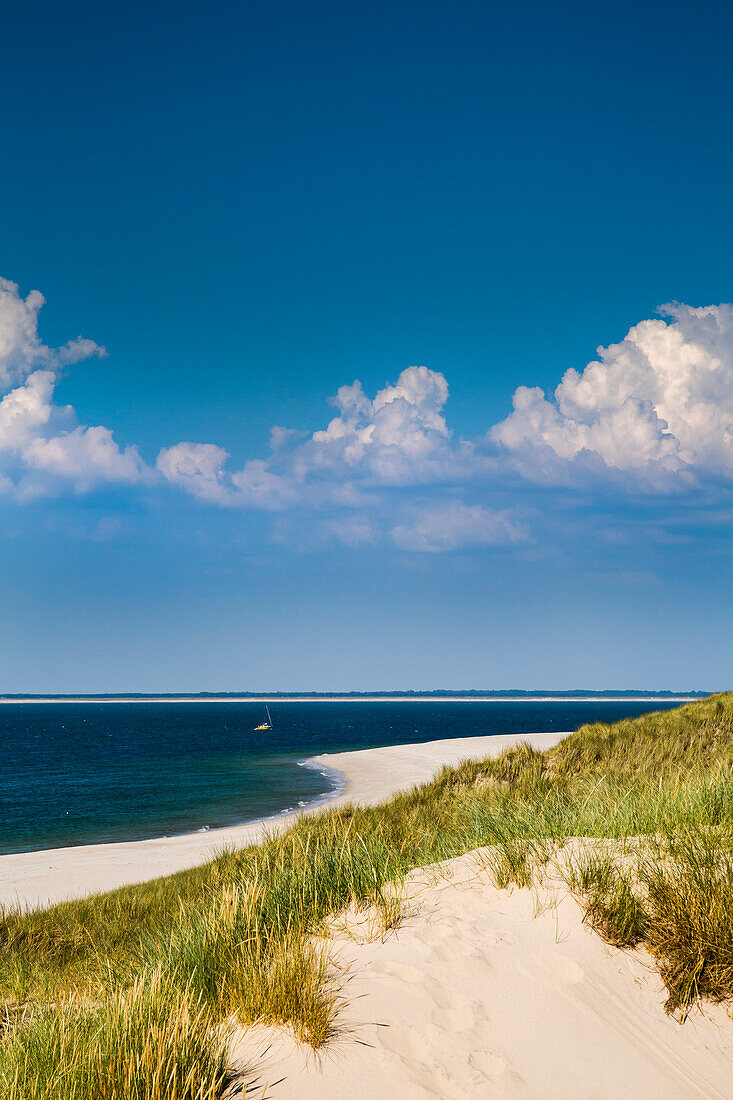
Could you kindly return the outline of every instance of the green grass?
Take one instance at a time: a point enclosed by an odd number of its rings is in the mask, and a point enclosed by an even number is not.
[[[644,938],[649,928],[649,917],[630,874],[624,870],[620,870],[610,855],[599,855],[591,851],[583,851],[577,861],[570,861],[568,883],[580,899],[584,912],[584,920],[609,943],[617,947],[636,947]]]
[[[9,1099],[77,1097],[75,1092],[48,1091],[60,1064],[87,1067],[136,1059],[134,1042],[153,1044],[163,1065],[170,1047],[166,1026],[153,1027],[133,998],[160,999],[163,1017],[172,1003],[192,1021],[176,1064],[193,1066],[210,1085],[201,1100],[220,1095],[223,1079],[200,1067],[207,1058],[218,1066],[220,1036],[214,1022],[234,1018],[244,1023],[258,1019],[290,1025],[300,1037],[318,1047],[332,1032],[340,995],[316,935],[333,915],[350,906],[376,905],[387,927],[398,919],[398,908],[385,888],[415,868],[484,847],[498,886],[528,885],[554,849],[570,837],[586,839],[567,874],[590,926],[616,947],[643,946],[651,953],[668,988],[668,1009],[682,1012],[697,999],[733,1000],[733,696],[728,694],[612,725],[588,724],[546,754],[522,746],[495,760],[468,763],[442,773],[434,782],[373,808],[334,811],[298,821],[291,829],[257,847],[223,853],[205,866],[139,886],[30,913],[6,912],[0,915],[0,1025],[0,1080]],[[138,1097],[112,1076],[111,1092],[88,1092],[91,1097]],[[135,1023],[132,1033],[119,1027],[121,1005]],[[23,1087],[7,1084],[24,1064]],[[601,853],[593,838],[610,842]],[[178,1091],[181,1100],[199,1093]]]
[[[645,939],[669,991],[668,1010],[684,1009],[697,999],[725,1002],[733,1000],[733,846],[729,821],[725,827],[712,827],[703,822],[668,834],[646,851],[639,864],[639,876],[645,893],[648,927]]]
[[[6,1100],[134,1100],[219,1100],[228,1081],[225,1035],[203,1005],[165,979],[160,969],[140,974],[128,988],[118,989],[100,1004],[70,1004],[27,1011],[27,1019],[5,1036],[0,1061],[0,1086]]]

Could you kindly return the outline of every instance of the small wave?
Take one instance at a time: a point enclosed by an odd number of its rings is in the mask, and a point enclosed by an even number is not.
[[[197,830],[195,830],[199,833],[205,833],[209,831],[210,831],[210,826],[206,825],[204,825]]]
[[[346,785],[344,777],[339,771],[327,767],[313,759],[308,759],[297,762],[299,766],[306,767],[317,772],[329,781],[330,785],[329,790],[313,799],[308,803],[312,805],[327,801],[339,796],[344,792]]]

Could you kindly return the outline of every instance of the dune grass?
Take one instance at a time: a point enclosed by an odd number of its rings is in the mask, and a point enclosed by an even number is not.
[[[628,871],[620,869],[609,854],[599,854],[588,850],[582,851],[577,861],[569,860],[567,882],[581,900],[585,921],[609,943],[617,947],[635,947],[644,939],[649,927],[648,915]]]
[[[640,860],[639,877],[643,890],[647,921],[645,940],[656,961],[669,993],[668,1010],[682,1010],[699,998],[720,1002],[733,1000],[733,846],[729,821],[726,828],[712,828],[704,823],[669,833],[645,852]]]
[[[165,1066],[175,1043],[182,1084],[162,1095],[208,1100],[222,1093],[220,1020],[288,1023],[300,1038],[318,1047],[331,1035],[340,999],[325,954],[314,938],[331,916],[350,905],[382,907],[385,922],[396,920],[384,888],[414,869],[485,847],[498,886],[527,885],[552,852],[569,837],[587,838],[566,874],[590,925],[616,947],[645,946],[655,960],[668,989],[667,1009],[683,1013],[696,999],[733,1000],[733,695],[727,694],[613,725],[589,724],[545,754],[523,746],[494,759],[443,771],[433,782],[372,809],[348,808],[302,819],[261,846],[223,853],[206,866],[141,885],[27,914],[9,911],[0,915],[0,1034],[0,1095],[11,1100],[78,1096],[52,1084],[62,1065],[78,1066],[79,1080],[106,1061]],[[77,1093],[94,1097],[138,1096],[112,1074],[113,1091]],[[177,1011],[188,1021],[185,1036],[170,1031]],[[195,1076],[210,1092],[184,1091]],[[159,1000],[163,1023],[152,1025],[153,1002]],[[120,1027],[121,1014],[129,1016],[132,1030]]]
[[[164,977],[161,967],[151,972],[142,972],[128,988],[119,989],[99,1004],[75,1004],[27,1009],[27,1018],[4,1037],[0,1062],[0,1086],[8,1100],[140,1100],[219,1100],[228,1081],[225,1035],[206,1008]]]

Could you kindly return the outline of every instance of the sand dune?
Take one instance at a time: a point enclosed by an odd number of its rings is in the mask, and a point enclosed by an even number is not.
[[[260,841],[266,832],[286,828],[298,814],[293,813],[266,821],[196,833],[140,841],[76,846],[35,852],[0,856],[0,905],[38,906],[109,890],[128,884],[148,880],[205,862],[225,845],[240,847]],[[346,803],[375,804],[397,792],[427,781],[444,766],[494,755],[523,740],[543,749],[557,743],[563,732],[461,738],[324,755],[314,761],[342,775],[345,784],[339,797],[299,812],[312,813]]]
[[[722,1007],[693,1013],[683,1027],[664,1015],[662,982],[642,954],[612,950],[582,924],[579,907],[557,882],[537,893],[527,890],[497,891],[477,852],[434,868],[419,870],[408,878],[404,893],[405,920],[383,943],[369,914],[350,915],[328,942],[346,996],[334,1040],[318,1055],[296,1043],[287,1031],[255,1026],[237,1034],[235,1053],[250,1070],[247,1100],[419,1100],[425,1098],[509,1097],[524,1100],[672,1100],[679,1098],[725,1098],[733,1096],[733,1024]],[[294,815],[229,829],[133,843],[95,845],[0,857],[0,903],[43,904],[156,877],[205,860],[224,844],[256,843],[267,829],[286,828]],[[457,739],[323,756],[319,763],[343,774],[346,789],[336,798],[304,813],[352,801],[370,805],[431,778],[442,766],[493,755],[522,740],[547,749],[564,734],[530,734],[521,736]]]
[[[428,1098],[510,1097],[525,1100],[672,1100],[687,1098],[723,1100],[733,1095],[733,1024],[721,1007],[693,1013],[683,1026],[664,1015],[662,982],[641,954],[612,950],[582,924],[579,906],[565,891],[495,890],[475,853],[411,875],[405,893],[412,914],[383,942],[359,942],[358,929],[336,935],[331,944],[349,1001],[341,1011],[339,1035],[320,1055],[298,1045],[285,1031],[258,1026],[238,1035],[235,1050],[253,1070],[247,1096],[277,1100],[424,1100]]]

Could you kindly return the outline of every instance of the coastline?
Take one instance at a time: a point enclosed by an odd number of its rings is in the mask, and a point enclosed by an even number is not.
[[[267,834],[285,829],[299,816],[318,813],[351,803],[373,806],[397,793],[427,782],[445,766],[455,766],[463,760],[494,756],[519,743],[528,743],[539,749],[549,749],[568,733],[564,732],[496,735],[449,739],[320,755],[303,762],[307,766],[320,767],[339,777],[334,793],[297,810],[243,824],[211,830],[143,840],[82,845],[0,856],[0,906],[34,908],[157,878],[206,862],[225,846],[242,847],[260,842]]]
[[[653,702],[681,704],[700,700],[700,695],[651,695],[628,696],[623,695],[553,696],[466,696],[462,695],[442,696],[386,696],[382,695],[370,696],[280,696],[273,694],[257,696],[155,696],[135,697],[115,696],[93,697],[86,696],[0,697],[0,705],[55,704],[155,704],[169,703],[173,704],[190,703],[202,704],[231,703],[249,703],[261,705],[272,703],[511,703],[575,703],[598,702],[644,703]]]

